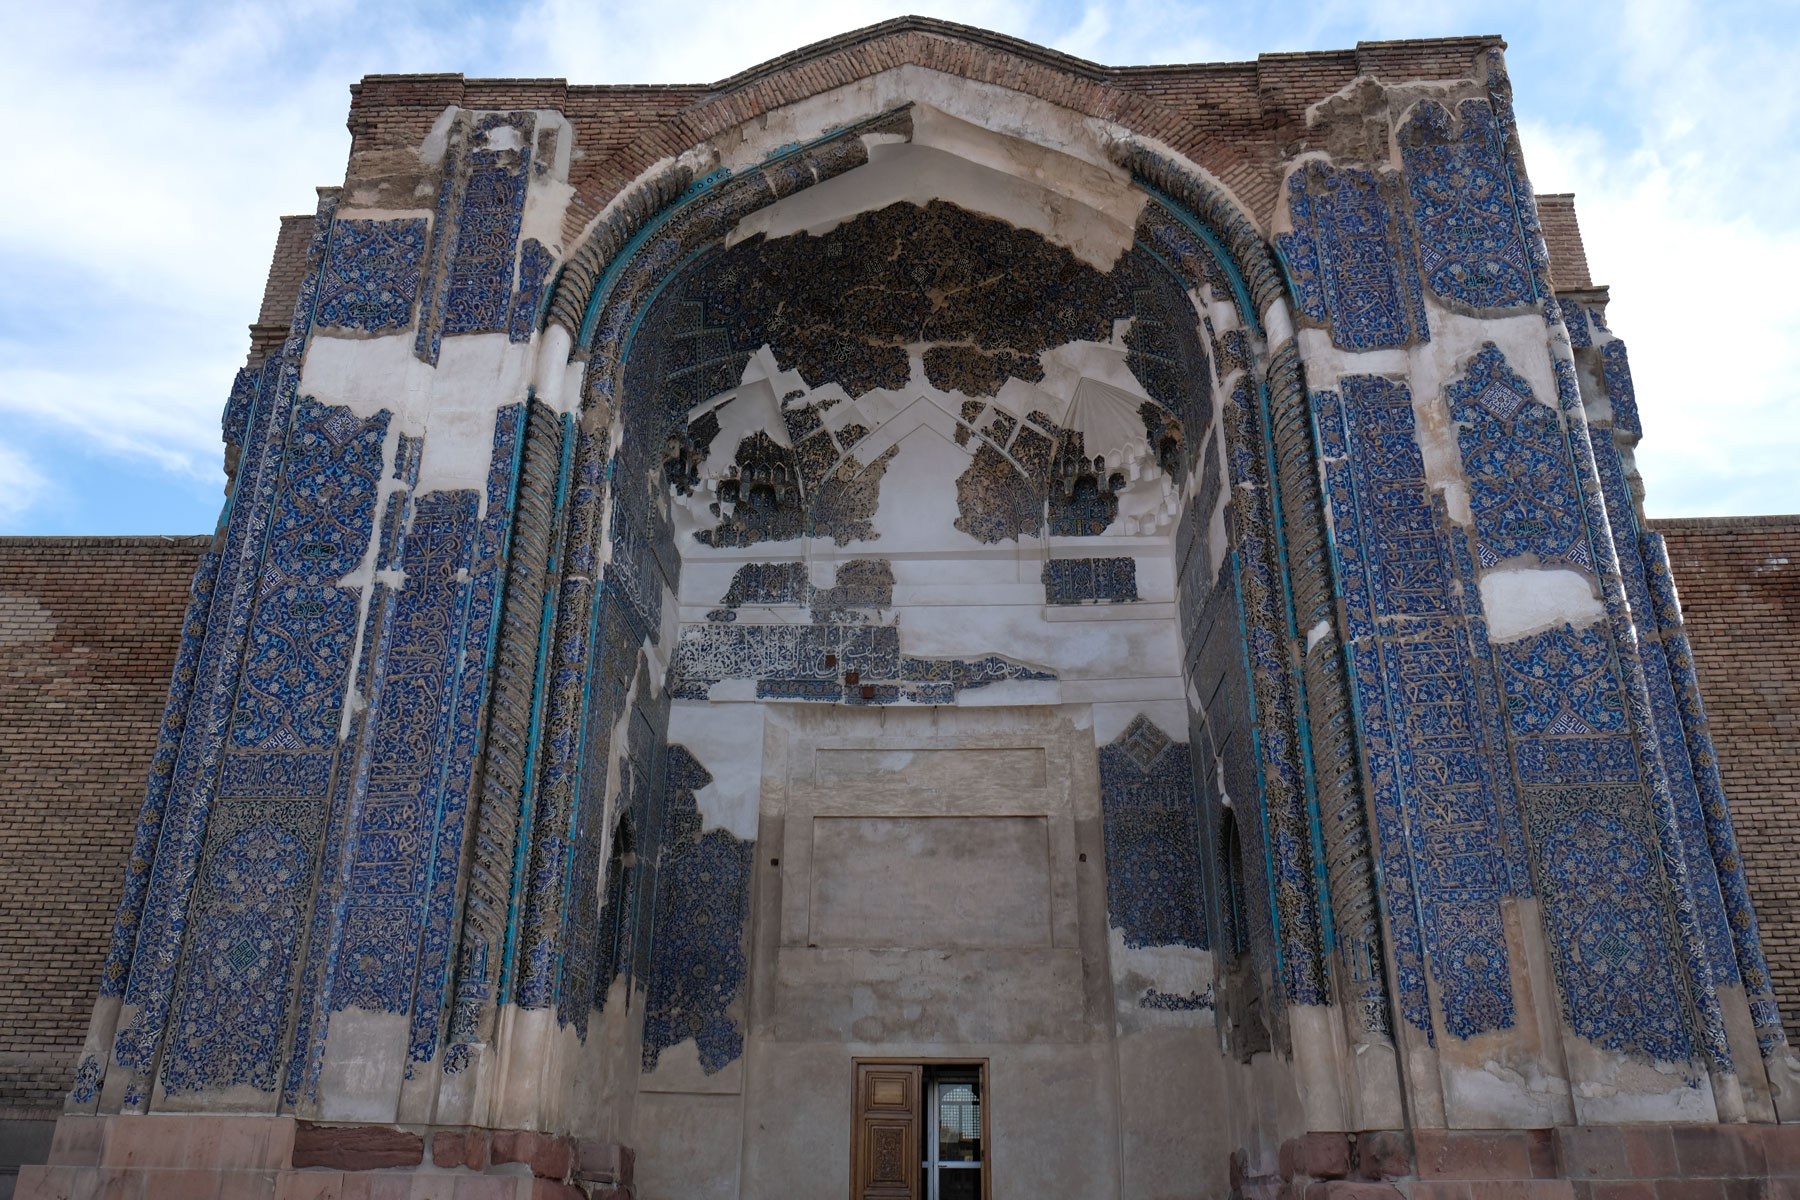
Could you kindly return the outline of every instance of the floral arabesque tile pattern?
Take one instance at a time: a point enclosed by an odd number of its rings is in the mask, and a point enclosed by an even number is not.
[[[1114,741],[1098,750],[1107,874],[1109,924],[1122,931],[1127,946],[1208,946],[1201,845],[1194,791],[1194,778],[1187,745],[1173,740],[1141,714]]]
[[[1562,559],[1592,574],[1594,564],[1571,471],[1570,456],[1557,410],[1537,401],[1528,382],[1509,368],[1501,351],[1491,341],[1477,354],[1462,377],[1448,385],[1453,418],[1459,423],[1458,443],[1470,484],[1479,562],[1485,568],[1528,553],[1545,562]]]
[[[338,219],[320,281],[316,326],[374,333],[403,330],[410,325],[419,293],[427,227],[426,218],[386,221]]]
[[[1391,185],[1368,172],[1313,161],[1291,174],[1288,185],[1288,203],[1295,230],[1276,238],[1292,280],[1299,309],[1307,319],[1329,326],[1334,345],[1347,350],[1367,350],[1410,345],[1430,340],[1413,249],[1404,209],[1390,200]]]
[[[1435,101],[1425,100],[1399,134],[1424,278],[1440,298],[1475,309],[1498,309],[1531,303],[1536,295],[1527,243],[1505,156],[1503,137],[1488,102],[1466,99],[1460,106],[1460,129],[1453,128],[1451,113]]]
[[[668,747],[666,825],[661,852],[649,980],[644,1014],[643,1071],[654,1072],[660,1052],[691,1038],[696,1041],[702,1071],[714,1074],[743,1054],[743,1020],[732,1011],[743,992],[747,968],[744,940],[749,913],[755,842],[740,839],[723,829],[704,830],[694,794],[713,780],[711,774],[680,744]]]

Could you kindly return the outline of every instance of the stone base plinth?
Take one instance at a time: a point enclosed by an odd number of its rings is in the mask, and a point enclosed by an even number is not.
[[[631,1200],[633,1164],[629,1148],[534,1132],[462,1126],[438,1127],[314,1123],[289,1117],[157,1114],[142,1116],[64,1116],[58,1121],[47,1164],[21,1169],[16,1200],[416,1200]]]
[[[1800,1125],[1711,1125],[1645,1124],[1520,1130],[1430,1130],[1306,1134],[1282,1145],[1278,1176],[1247,1177],[1239,1161],[1233,1175],[1233,1200],[1422,1200],[1800,1200]]]

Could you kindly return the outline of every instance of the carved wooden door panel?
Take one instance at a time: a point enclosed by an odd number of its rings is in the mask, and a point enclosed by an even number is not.
[[[856,1064],[856,1097],[853,1133],[852,1200],[918,1200],[921,1165],[922,1068],[914,1064],[864,1064]]]

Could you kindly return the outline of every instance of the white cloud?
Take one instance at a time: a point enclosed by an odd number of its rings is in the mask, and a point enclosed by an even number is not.
[[[24,452],[0,440],[0,525],[9,524],[32,510],[52,492],[51,481]]]
[[[1785,284],[1800,272],[1800,207],[1788,182],[1800,167],[1794,129],[1796,108],[1779,39],[1675,0],[1624,9],[1612,105],[1628,116],[1625,128],[1603,136],[1603,120],[1531,121],[1522,132],[1534,184],[1541,191],[1574,191],[1594,280],[1612,287],[1609,324],[1628,344],[1646,434],[1638,455],[1651,516],[1800,512],[1800,293]]]

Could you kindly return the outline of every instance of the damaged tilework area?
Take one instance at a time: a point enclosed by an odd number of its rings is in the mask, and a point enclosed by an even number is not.
[[[713,684],[730,679],[755,679],[759,699],[820,701],[856,704],[916,703],[950,704],[964,691],[1012,680],[1053,680],[1056,676],[994,656],[971,660],[927,659],[901,654],[898,627],[837,623],[797,625],[704,624],[684,626],[675,648],[669,690],[678,699],[706,699]]]
[[[1184,946],[1206,949],[1208,945],[1201,844],[1194,793],[1194,777],[1187,744],[1176,742],[1141,713],[1114,741],[1098,750],[1106,857],[1109,924],[1122,932],[1127,947]]]
[[[1507,164],[1502,133],[1488,102],[1470,99],[1460,104],[1460,129],[1447,108],[1431,100],[1423,101],[1399,135],[1424,279],[1441,299],[1472,309],[1491,310],[1530,304],[1536,297],[1529,249]]]
[[[743,1017],[733,1011],[743,994],[747,970],[745,931],[749,916],[755,842],[734,837],[727,829],[705,829],[694,796],[713,779],[702,764],[682,745],[668,746],[665,825],[658,868],[653,943],[643,1027],[642,1070],[654,1072],[661,1052],[691,1038],[696,1042],[701,1070],[712,1075],[740,1057],[743,1050]]]
[[[506,331],[513,340],[529,339],[541,293],[552,264],[541,245],[520,261],[519,233],[529,181],[536,116],[530,111],[518,111],[459,117],[451,129],[433,221],[431,244],[420,284],[420,314],[414,352],[428,363],[437,363],[444,335]]]
[[[1036,234],[937,200],[923,207],[905,202],[856,217],[817,237],[798,235],[701,250],[643,317],[622,373],[621,404],[663,434],[679,430],[697,405],[736,386],[750,353],[767,344],[781,369],[797,371],[814,387],[837,383],[851,396],[905,385],[911,370],[906,347],[924,342],[923,365],[933,386],[973,396],[993,395],[1009,378],[1040,381],[1042,351],[1077,340],[1107,341],[1118,319],[1129,318],[1128,361],[1156,404],[1167,412],[1168,470],[1180,469],[1185,449],[1211,422],[1210,374],[1187,296],[1155,254],[1139,246],[1103,274]],[[876,536],[871,521],[886,458],[865,464],[843,456],[863,431],[853,424],[834,437],[820,423],[821,408],[788,400],[781,407],[789,445],[752,436],[737,448],[738,494],[720,499],[718,527],[697,534],[704,544],[733,548],[811,536],[831,536],[839,545]],[[1059,436],[995,411],[982,425],[982,443],[958,483],[959,528],[986,544],[1044,532],[1051,466]],[[1048,516],[1055,532],[1078,537],[1102,533],[1116,515],[1116,496],[1090,487]],[[612,386],[603,362],[589,384],[596,395]]]
[[[378,333],[402,330],[410,326],[419,291],[427,224],[424,218],[388,221],[338,219],[334,223],[332,240],[320,280],[316,327]]]
[[[1138,600],[1136,559],[1128,556],[1120,557],[1052,560],[1045,563],[1042,574],[1048,605],[1070,605],[1091,602],[1119,603]]]
[[[808,564],[801,562],[750,563],[738,568],[721,602],[722,607],[709,613],[709,620],[736,620],[736,609],[744,605],[765,606],[782,605],[809,606],[815,623],[869,621],[878,610],[892,606],[894,579],[888,559],[858,559],[845,560],[837,565],[834,585],[823,588],[812,585]]]
[[[706,326],[729,330],[731,345],[744,352],[769,343],[783,370],[796,370],[814,386],[836,381],[854,398],[874,388],[903,388],[910,374],[907,345],[932,342],[923,355],[927,376],[934,387],[971,396],[993,395],[1007,378],[1042,379],[1039,352],[1074,340],[1107,341],[1113,318],[1133,311],[1126,271],[1104,274],[1037,234],[938,200],[923,206],[902,202],[848,220],[824,234],[747,241],[720,254],[696,273],[682,294],[704,303]]]
[[[1295,229],[1276,238],[1303,320],[1330,328],[1334,346],[1357,351],[1408,346],[1430,340],[1405,206],[1398,202],[1398,181],[1360,170],[1336,168],[1315,160],[1290,175],[1287,201]]]

